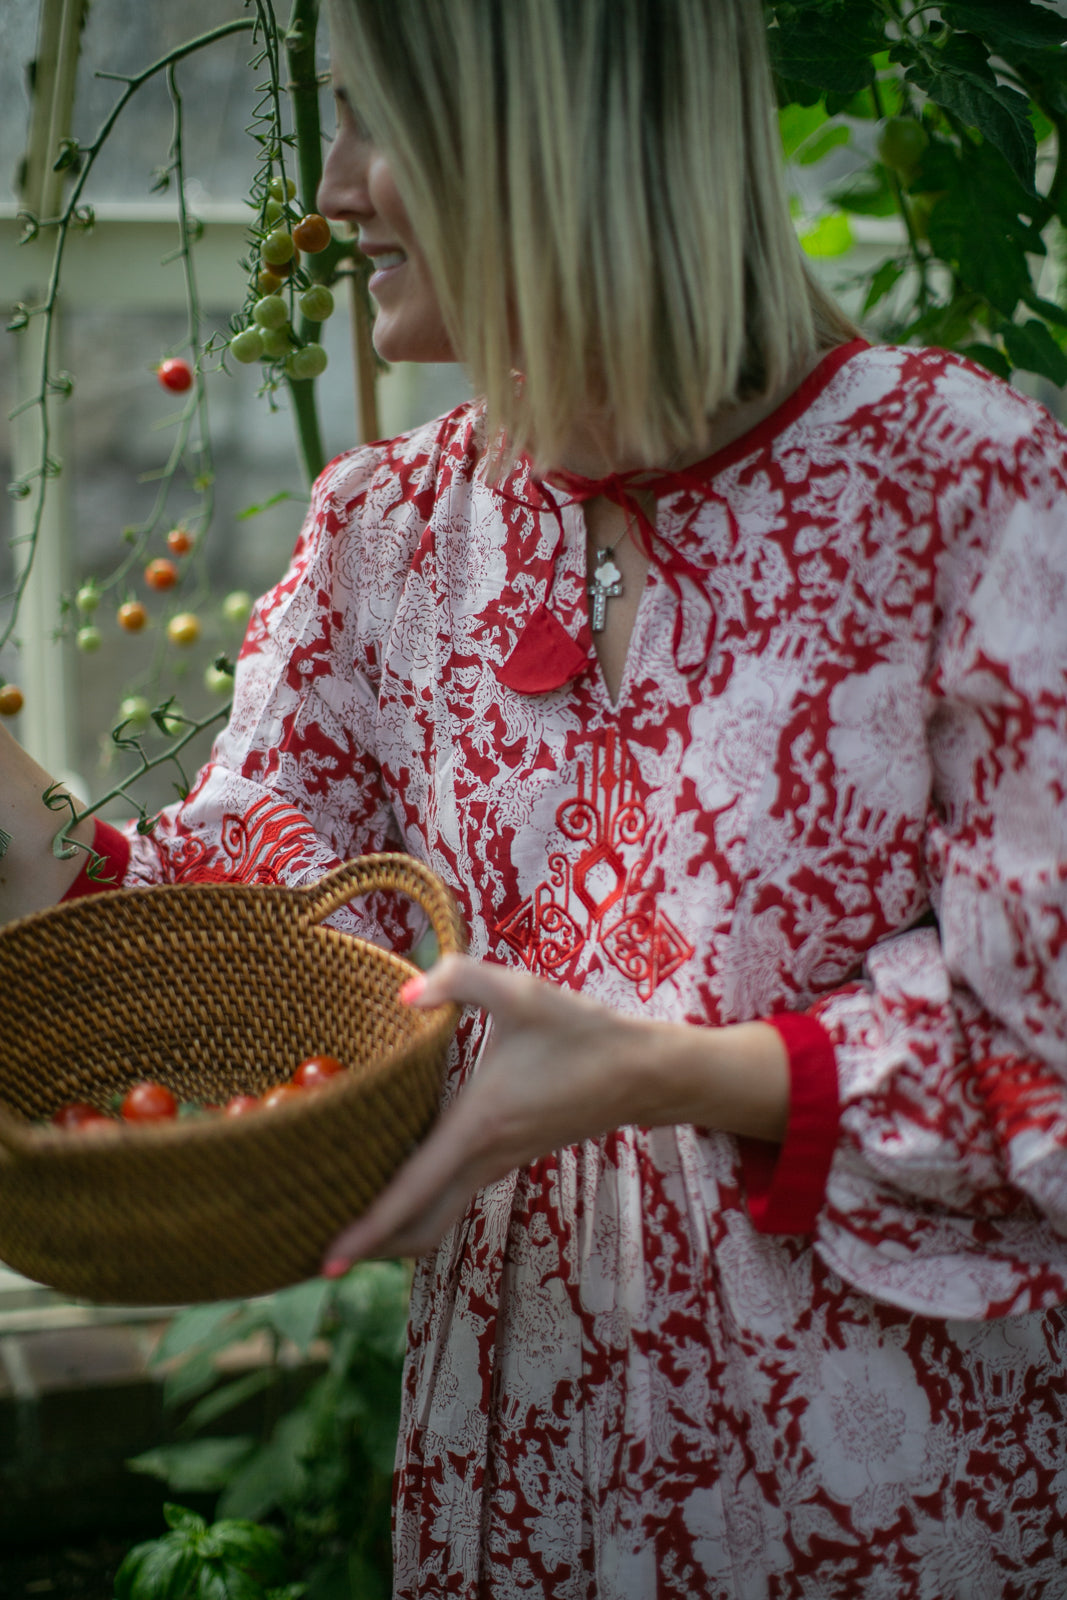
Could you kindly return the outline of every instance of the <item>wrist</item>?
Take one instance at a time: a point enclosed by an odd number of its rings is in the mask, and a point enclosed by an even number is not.
[[[690,1124],[781,1144],[789,1121],[790,1075],[788,1051],[779,1031],[770,1024],[758,1021],[717,1028],[634,1019],[628,1055],[635,1080],[635,1098],[642,1111],[634,1120],[645,1126]]]

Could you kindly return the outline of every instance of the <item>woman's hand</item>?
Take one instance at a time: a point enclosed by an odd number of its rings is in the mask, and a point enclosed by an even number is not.
[[[788,1069],[777,1030],[759,1022],[715,1031],[623,1015],[570,991],[500,965],[450,955],[401,992],[406,1001],[427,1009],[449,1002],[476,1005],[492,1014],[492,1032],[482,1063],[420,1147],[370,1209],[334,1240],[327,1252],[323,1273],[335,1277],[364,1256],[417,1256],[434,1247],[465,1208],[473,1193],[545,1154],[627,1124],[651,1126],[691,1121],[772,1139],[783,1136],[788,1107]]]

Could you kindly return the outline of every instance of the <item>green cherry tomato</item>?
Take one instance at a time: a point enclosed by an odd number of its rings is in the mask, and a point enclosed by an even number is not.
[[[286,370],[289,376],[298,380],[304,380],[316,378],[325,370],[328,363],[327,352],[320,344],[311,343],[292,353],[286,361]]]
[[[99,628],[93,624],[89,624],[80,628],[77,632],[75,642],[78,649],[85,653],[93,653],[99,649],[103,641],[103,637]]]
[[[99,591],[94,583],[89,582],[79,588],[76,595],[75,602],[77,609],[84,614],[90,614],[98,608],[101,597]]]
[[[285,298],[278,294],[271,294],[263,297],[256,302],[252,311],[253,320],[261,328],[270,331],[280,329],[288,322],[289,312]]]
[[[269,195],[276,200],[281,201],[294,198],[296,193],[296,186],[292,179],[284,179],[280,176],[271,178],[269,185]]]
[[[263,357],[269,360],[279,360],[288,355],[292,350],[293,346],[290,328],[287,326],[281,329],[265,331],[263,338]]]
[[[282,219],[285,212],[285,206],[281,199],[272,196],[265,202],[263,214],[265,223],[270,226]]]
[[[322,323],[329,318],[334,309],[334,298],[330,290],[325,285],[315,284],[299,296],[298,303],[301,312],[308,320]]]
[[[292,259],[295,247],[292,236],[285,228],[272,231],[262,242],[260,251],[263,262],[269,267],[283,265]]]
[[[878,156],[885,166],[905,177],[911,177],[917,169],[929,142],[926,132],[916,119],[908,117],[896,117],[885,120],[876,143]]]
[[[252,596],[246,591],[239,590],[228,593],[222,601],[221,610],[226,621],[233,624],[244,624],[247,620],[251,613],[253,602]]]
[[[135,734],[144,731],[149,725],[151,707],[146,697],[133,695],[123,699],[119,707],[119,721],[126,724],[125,732]]]
[[[204,683],[207,690],[214,695],[225,696],[231,693],[233,689],[234,680],[232,675],[221,670],[212,663],[204,671]]]
[[[263,352],[262,332],[257,327],[249,327],[236,334],[230,341],[229,349],[234,358],[243,364],[248,364],[259,360]]]

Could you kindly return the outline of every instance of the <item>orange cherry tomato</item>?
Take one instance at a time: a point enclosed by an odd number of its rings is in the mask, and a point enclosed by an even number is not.
[[[123,1099],[120,1110],[123,1120],[138,1122],[167,1120],[176,1117],[178,1109],[178,1101],[171,1091],[164,1086],[154,1082],[149,1081],[140,1083],[131,1088]]]
[[[293,241],[298,248],[306,253],[312,254],[322,252],[331,243],[332,235],[329,225],[325,218],[316,213],[310,213],[304,217],[293,227],[292,234]]]
[[[276,1086],[264,1094],[261,1100],[262,1106],[269,1108],[281,1105],[292,1099],[301,1097],[302,1093],[301,1089],[292,1083],[283,1083]]]
[[[300,1089],[308,1089],[320,1087],[334,1077],[346,1070],[342,1063],[334,1057],[326,1055],[318,1055],[307,1059],[301,1063],[293,1074],[292,1083]]]
[[[193,538],[185,528],[175,527],[168,532],[166,541],[169,549],[175,555],[181,556],[189,553],[193,547]]]
[[[144,576],[146,584],[151,588],[160,591],[168,590],[177,584],[179,575],[177,567],[173,561],[167,558],[157,558],[150,562],[145,570]]]
[[[16,685],[8,683],[0,686],[0,716],[15,716],[23,709],[24,699],[22,692]]]
[[[125,602],[119,606],[117,613],[117,620],[120,627],[126,631],[133,633],[142,631],[148,623],[148,611],[142,602],[135,600]]]

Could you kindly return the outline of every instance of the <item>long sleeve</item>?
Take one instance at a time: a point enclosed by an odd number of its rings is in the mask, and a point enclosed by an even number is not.
[[[924,855],[933,917],[869,950],[861,979],[816,1000],[806,1015],[821,1028],[837,1062],[839,1125],[825,1124],[836,1145],[815,1230],[816,1251],[848,1282],[908,1309],[962,1317],[989,1316],[1054,1304],[1067,1297],[1067,455],[1063,435],[1050,421],[1018,444],[1011,468],[984,482],[982,504],[961,525],[941,564],[939,627],[923,700],[932,782]],[[770,1180],[778,1186],[777,1226],[783,1226],[782,1192],[796,1186],[798,1173],[781,1170]],[[812,1071],[810,1054],[795,1061],[794,1074]]]

